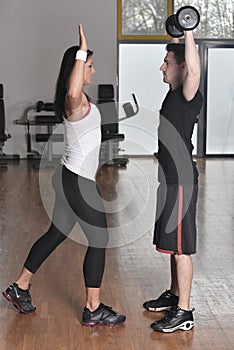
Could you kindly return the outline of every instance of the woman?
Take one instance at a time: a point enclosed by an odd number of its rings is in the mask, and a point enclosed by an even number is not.
[[[100,115],[96,106],[91,103],[83,90],[84,85],[90,84],[94,73],[92,51],[88,50],[85,36],[81,25],[79,25],[80,45],[71,47],[64,54],[57,82],[55,97],[55,109],[58,119],[64,120],[66,141],[65,151],[61,161],[61,165],[53,176],[53,184],[56,194],[51,227],[44,235],[35,242],[30,251],[18,280],[8,287],[2,294],[22,313],[30,313],[35,311],[36,307],[32,304],[30,292],[30,282],[33,275],[44,261],[67,236],[78,221],[84,232],[88,241],[88,246],[83,265],[83,270],[86,289],[86,303],[82,317],[82,324],[86,326],[104,324],[110,326],[124,322],[127,317],[117,313],[109,307],[100,302],[100,290],[105,264],[106,247],[108,242],[108,234],[103,204],[96,187],[95,177],[98,166],[101,138]]]

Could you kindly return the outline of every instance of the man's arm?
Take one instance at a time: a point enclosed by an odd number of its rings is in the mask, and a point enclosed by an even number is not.
[[[183,84],[183,94],[185,98],[185,99],[189,101],[193,99],[199,87],[200,81],[200,59],[198,51],[194,40],[193,33],[192,31],[186,31],[184,32],[185,40],[185,59],[187,67],[187,73],[184,79]]]
[[[178,44],[179,42],[179,38],[171,37],[171,43],[173,43]]]

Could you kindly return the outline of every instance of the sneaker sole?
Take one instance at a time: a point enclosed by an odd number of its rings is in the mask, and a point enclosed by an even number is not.
[[[110,323],[96,322],[81,322],[82,326],[107,326],[113,327],[114,326],[119,325],[125,322],[125,320],[122,320],[122,321],[114,323]]]
[[[167,329],[162,329],[162,332],[166,333],[170,333],[175,331],[177,330],[181,330],[186,331],[191,330],[194,326],[194,322],[192,321],[186,321],[180,325],[177,326],[173,328]]]
[[[172,306],[168,306],[168,307],[153,308],[152,307],[146,308],[148,311],[155,312],[159,312],[167,310],[169,310],[173,307]]]
[[[33,312],[35,311],[30,311],[28,312],[21,308],[19,304],[7,293],[6,292],[5,290],[3,293],[2,293],[5,298],[16,308],[22,313],[24,314],[28,314]]]

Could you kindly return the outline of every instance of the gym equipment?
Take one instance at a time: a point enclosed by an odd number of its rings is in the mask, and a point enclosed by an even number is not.
[[[7,165],[7,161],[4,159],[3,152],[3,147],[5,143],[11,136],[10,134],[6,134],[5,131],[5,109],[3,97],[3,84],[0,84],[0,165],[5,166]]]
[[[45,111],[52,111],[53,113],[54,109],[54,103],[46,102],[45,104],[44,102],[40,100],[40,101],[37,102],[36,107],[36,112],[40,112],[44,110]]]
[[[135,112],[131,103],[127,102],[123,104],[125,115],[119,119],[118,116],[118,110],[117,105],[114,99],[114,88],[112,84],[99,84],[98,87],[98,95],[97,106],[100,112],[101,116],[102,143],[101,148],[100,157],[100,161],[101,165],[116,166],[123,166],[125,167],[128,162],[128,156],[119,156],[119,142],[124,141],[125,135],[119,133],[119,122],[126,119],[138,114],[139,108],[136,98],[134,94],[132,94],[136,109]]]
[[[49,142],[48,144],[51,148],[52,146],[52,142],[63,142],[64,139],[63,134],[53,134],[53,126],[58,123],[61,123],[55,115],[36,115],[36,124],[39,125],[46,125],[48,129],[46,133],[37,133],[35,136],[36,142]],[[42,101],[38,101],[36,107],[36,112],[46,111],[51,112],[55,111],[54,110],[54,104],[49,102],[45,103]],[[50,149],[49,154],[49,161],[52,161],[52,149]]]
[[[64,134],[57,134],[53,133],[53,127],[62,122],[54,115],[54,104],[49,102],[38,101],[37,103],[26,108],[24,111],[22,119],[16,120],[16,124],[21,125],[25,125],[27,128],[27,160],[33,160],[33,167],[38,168],[40,164],[41,156],[38,151],[33,151],[31,147],[31,139],[30,126],[47,126],[47,133],[36,133],[35,138],[36,142],[40,143],[42,142],[47,143],[47,161],[43,161],[43,166],[49,167],[50,166],[54,166],[53,147],[53,142],[63,142],[64,138]],[[35,113],[32,120],[29,115],[29,114],[33,110]],[[49,114],[40,114],[44,111],[51,113]]]
[[[33,161],[33,167],[46,166],[44,167],[54,166],[53,147],[53,142],[64,142],[64,134],[57,134],[53,133],[53,127],[57,124],[61,123],[53,112],[54,112],[54,103],[39,101],[37,103],[29,106],[25,109],[21,119],[18,119],[14,122],[19,125],[24,125],[27,129],[26,139],[27,143],[27,159]],[[124,140],[124,135],[118,133],[118,122],[131,117],[138,113],[139,109],[135,95],[133,93],[133,98],[136,108],[135,112],[130,102],[123,103],[123,107],[125,114],[121,119],[118,119],[118,113],[114,99],[113,101],[114,93],[113,85],[101,84],[103,85],[99,85],[99,98],[97,107],[99,108],[101,114],[102,122],[101,128],[102,132],[102,139],[101,154],[104,154],[103,159],[100,159],[101,164],[120,166],[126,166],[128,161],[127,157],[119,157],[118,154],[119,149],[118,144],[119,142]],[[36,133],[35,138],[36,142],[43,142],[47,143],[47,160],[40,164],[41,154],[31,148],[31,136],[30,127],[33,126],[47,126],[47,133]],[[49,112],[44,115],[43,111]],[[34,114],[30,115],[33,110]]]
[[[125,112],[125,116],[120,118],[119,121],[119,122],[134,116],[139,112],[139,106],[137,100],[134,93],[133,95],[132,93],[132,95],[136,109],[134,112],[134,110],[131,103],[129,102],[127,102],[123,104],[123,108]]]
[[[200,15],[198,11],[195,7],[189,6],[184,6],[179,9],[176,14],[176,20],[179,27],[186,31],[187,30],[192,30],[196,28],[199,25],[200,21]]]
[[[189,6],[183,6],[174,14],[168,17],[165,24],[167,33],[171,36],[174,37],[179,37],[183,36],[183,31],[193,30],[194,29],[199,25],[200,21],[200,15],[198,11],[195,7]]]
[[[8,155],[8,156],[3,153],[3,147],[5,143],[11,136],[10,134],[5,133],[5,113],[4,94],[4,88],[3,84],[0,84],[0,166],[7,166],[7,160],[19,160],[19,155]]]
[[[165,24],[167,33],[172,37],[177,38],[182,37],[184,34],[182,30],[176,26],[176,22],[175,15],[172,15],[168,17]]]

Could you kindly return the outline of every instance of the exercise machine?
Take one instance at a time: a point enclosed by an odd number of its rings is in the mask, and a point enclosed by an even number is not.
[[[55,158],[53,154],[53,142],[64,142],[64,135],[62,134],[53,133],[54,128],[57,124],[61,123],[55,115],[54,112],[54,103],[39,101],[35,104],[27,107],[24,111],[22,118],[16,120],[16,124],[26,126],[27,130],[26,138],[27,148],[27,159],[33,162],[33,168],[39,168],[39,166],[48,167],[53,166],[57,163]],[[33,126],[46,126],[46,132],[42,133],[35,133],[35,141],[39,143],[46,143],[47,149],[47,158],[41,162],[42,155],[38,151],[32,150],[31,143],[31,134],[30,127]],[[32,111],[35,112],[30,116]]]
[[[4,93],[4,88],[3,84],[0,84],[0,166],[4,166],[6,167],[8,163],[8,160],[19,160],[19,155],[7,155],[3,153],[3,148],[5,144],[6,141],[10,138],[11,138],[11,135],[5,132],[5,112]]]
[[[98,84],[98,95],[97,106],[99,109],[101,116],[101,120],[102,142],[100,156],[100,165],[115,166],[126,166],[128,162],[128,157],[119,155],[120,148],[119,145],[120,142],[124,141],[126,135],[119,133],[119,122],[132,117],[136,115],[139,111],[139,107],[136,98],[134,94],[132,94],[135,106],[135,110],[130,102],[123,103],[123,109],[125,113],[124,117],[119,118],[119,113],[118,106],[114,99],[114,88],[112,84]]]

